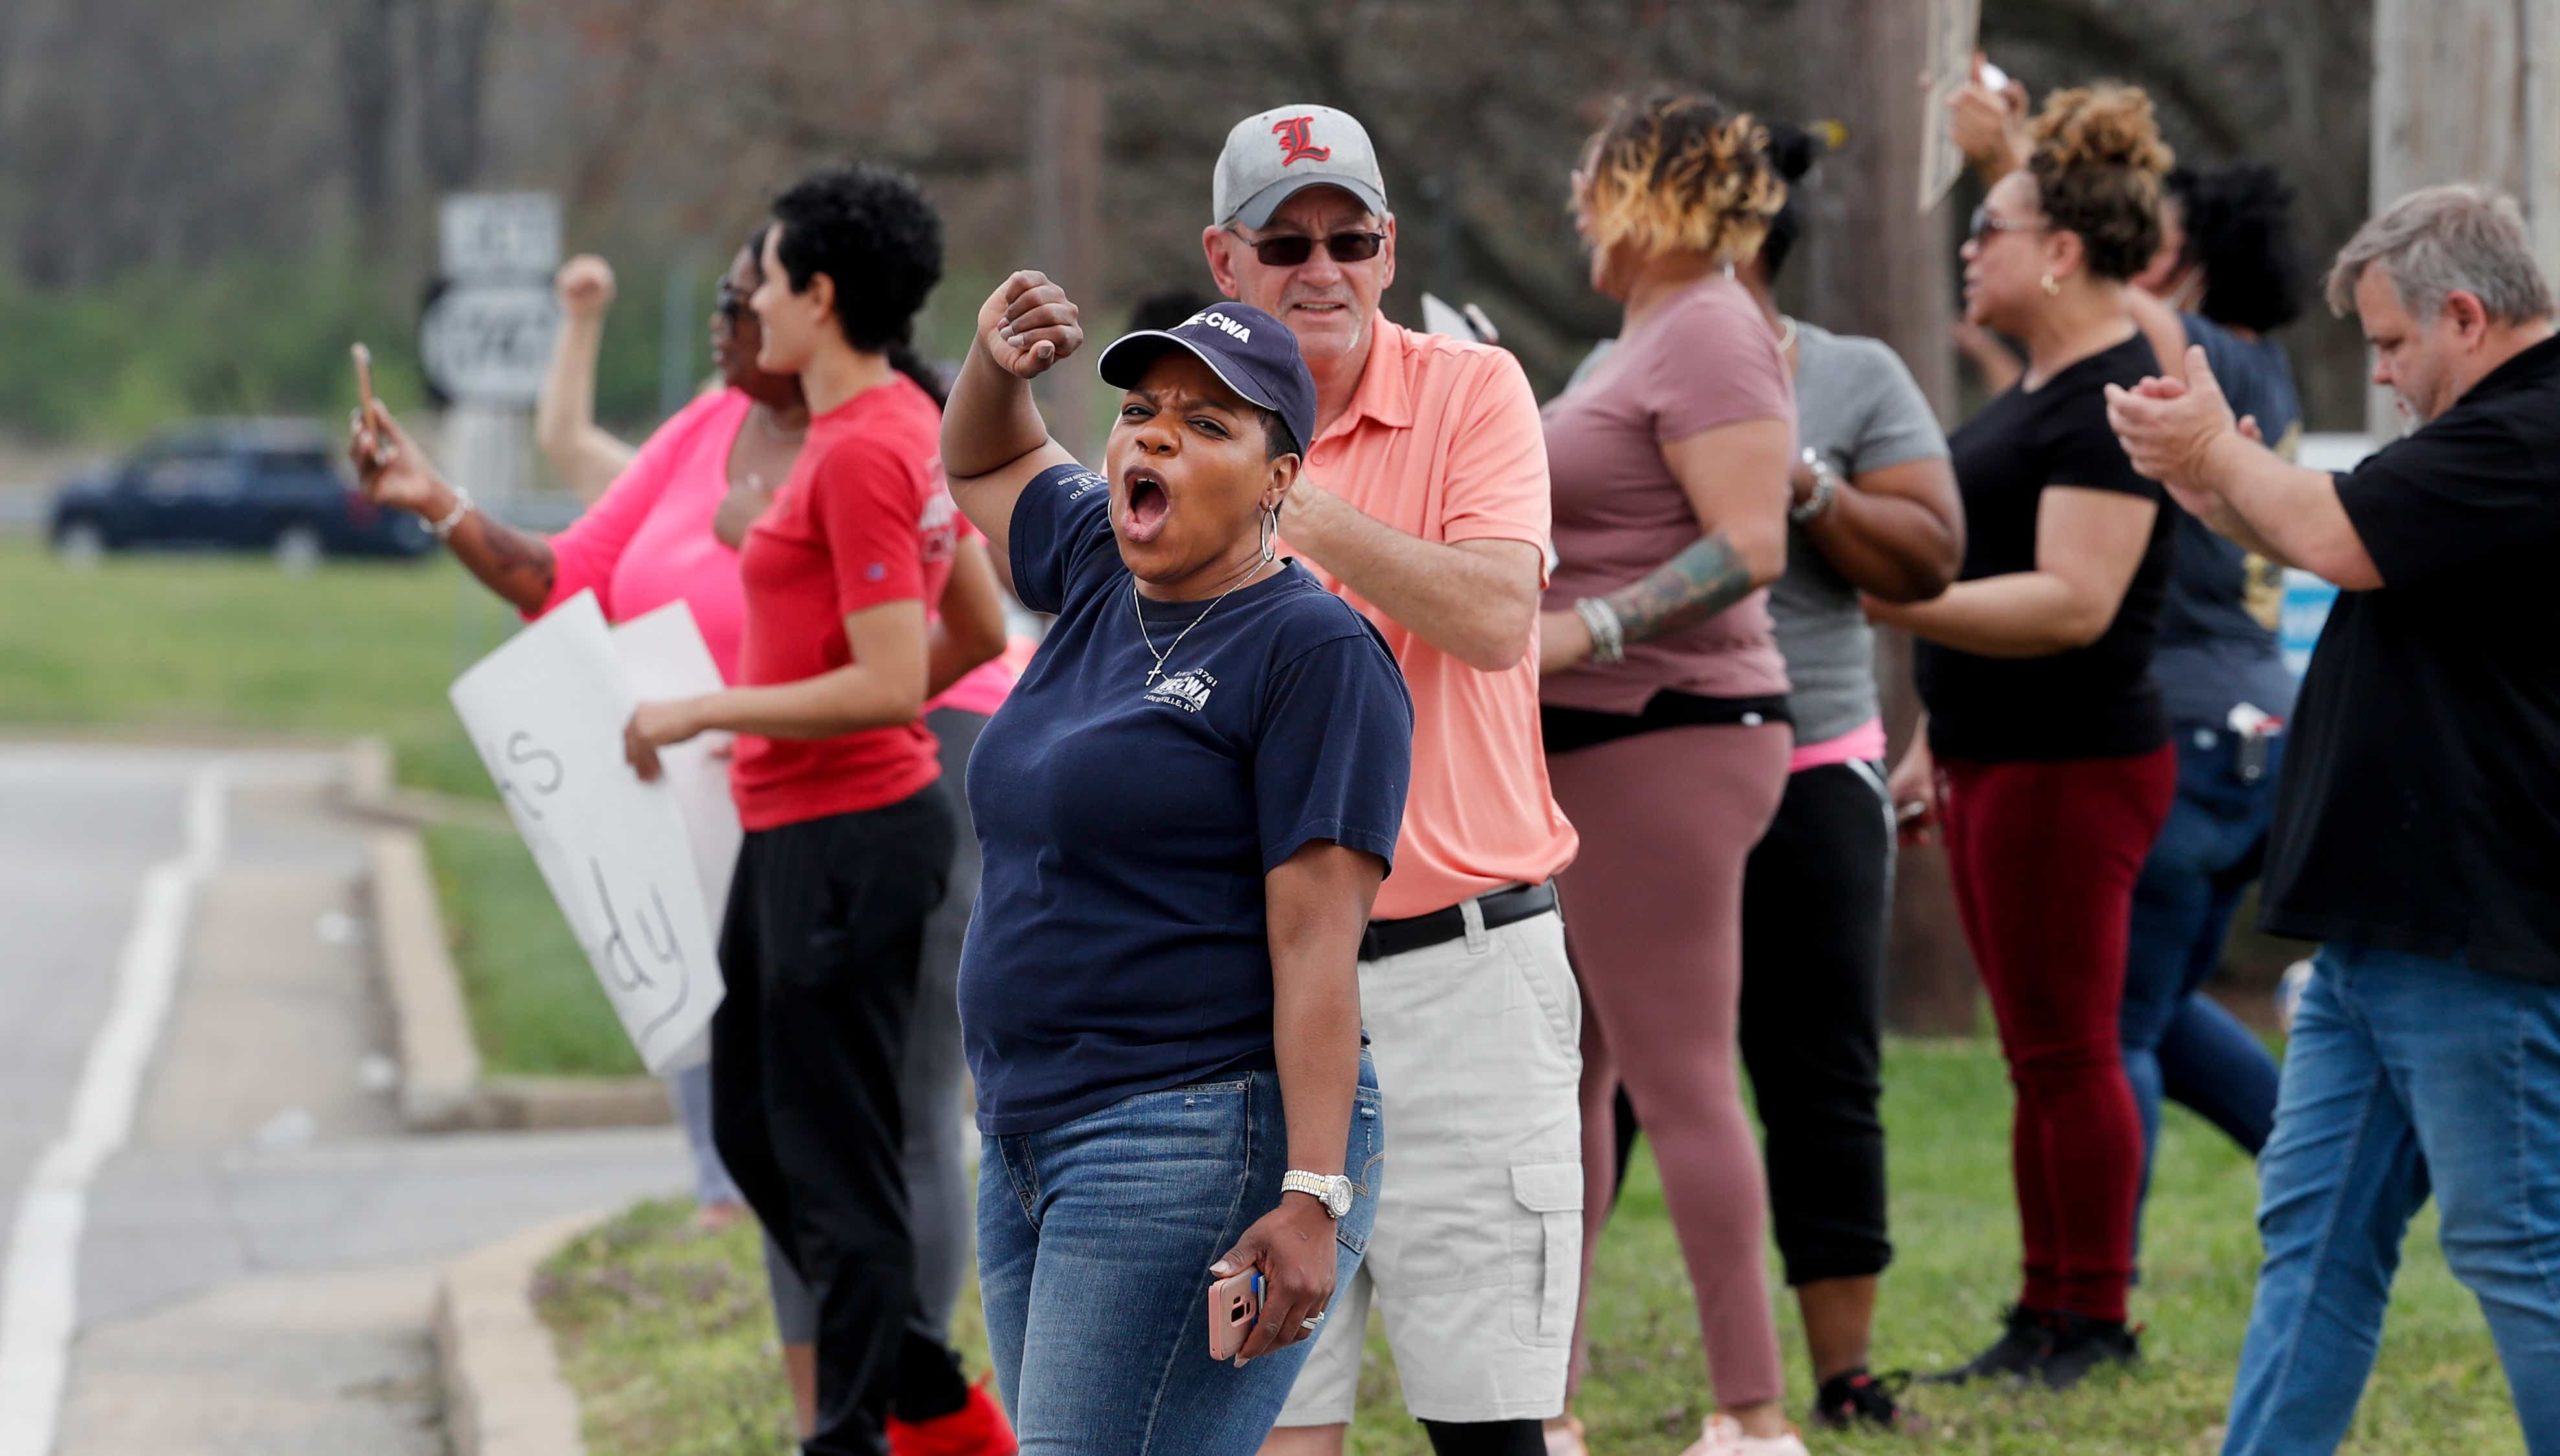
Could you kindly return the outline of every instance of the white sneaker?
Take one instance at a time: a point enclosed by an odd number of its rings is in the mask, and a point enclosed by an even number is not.
[[[1719,1413],[1708,1417],[1704,1424],[1701,1439],[1683,1452],[1681,1456],[1809,1456],[1807,1448],[1793,1427],[1777,1437],[1752,1437],[1746,1434],[1740,1424],[1730,1416]]]

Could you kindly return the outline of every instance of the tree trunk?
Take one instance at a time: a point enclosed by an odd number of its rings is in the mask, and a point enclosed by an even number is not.
[[[337,10],[341,104],[345,121],[351,204],[363,256],[380,257],[387,239],[393,200],[391,134],[396,103],[397,75],[394,65],[392,9],[399,0],[344,0]]]
[[[1805,0],[1797,54],[1809,67],[1797,94],[1831,103],[1847,132],[1841,150],[1823,163],[1802,201],[1812,212],[1789,291],[1821,303],[1819,322],[1842,331],[1880,338],[1900,354],[1944,422],[1954,406],[1952,241],[1944,204],[1923,216],[1915,206],[1923,143],[1921,70],[1927,7],[1867,0]],[[1965,1035],[1976,1027],[1976,975],[1955,911],[1942,853],[1932,845],[1903,850],[1898,869],[1887,975],[1887,1021],[1900,1032]],[[1878,672],[1895,755],[1906,745],[1920,709],[1911,685],[1909,640],[1902,633],[1879,633]]]
[[[2416,188],[2457,181],[2479,182],[2506,190],[2522,204],[2545,276],[2560,281],[2560,72],[2560,0],[2377,0],[2374,29],[2375,70],[2372,139],[2372,202],[2377,212]],[[2392,438],[2402,430],[2387,391],[2376,389],[2370,394],[2369,427],[2378,438]]]
[[[421,83],[418,105],[419,140],[427,177],[437,193],[463,189],[479,178],[483,137],[483,104],[491,41],[496,18],[495,0],[406,0],[415,6],[416,67]]]

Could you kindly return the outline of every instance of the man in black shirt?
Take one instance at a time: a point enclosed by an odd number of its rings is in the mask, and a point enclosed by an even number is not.
[[[2560,1453],[2560,634],[2549,630],[2552,563],[2560,559],[2560,352],[2552,300],[2513,201],[2476,186],[2415,192],[2366,225],[2342,252],[2329,282],[2332,309],[2355,308],[2377,357],[2374,375],[2421,425],[2344,476],[2294,468],[2244,437],[2199,351],[2190,351],[2188,386],[2155,379],[2110,396],[2110,419],[2136,466],[2217,531],[2344,589],[2311,661],[2292,726],[2262,895],[2266,929],[2327,942],[2295,1023],[2273,1137],[2261,1159],[2263,1263],[2224,1452],[2330,1451],[2345,1432],[2373,1358],[2405,1223],[2435,1191],[2449,1265],[2479,1299],[2500,1352],[2529,1450]]]

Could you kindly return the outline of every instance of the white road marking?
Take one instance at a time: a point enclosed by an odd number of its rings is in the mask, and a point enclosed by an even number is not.
[[[195,898],[219,859],[224,838],[228,770],[218,765],[197,771],[188,781],[183,852],[148,871],[142,882],[134,926],[120,953],[110,1007],[90,1046],[73,1098],[67,1126],[36,1162],[11,1231],[0,1286],[0,1456],[48,1456],[54,1445],[77,1314],[77,1270],[90,1185],[99,1169],[130,1137],[141,1086],[173,1000]]]

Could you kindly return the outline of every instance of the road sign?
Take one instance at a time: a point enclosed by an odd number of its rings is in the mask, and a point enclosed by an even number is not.
[[[558,322],[557,304],[547,283],[524,280],[505,282],[459,282],[430,298],[420,324],[420,352],[429,381],[445,396],[456,401],[524,407],[536,400],[548,365]]]
[[[561,260],[561,213],[558,198],[546,192],[451,194],[442,199],[439,212],[441,274],[452,279],[499,279],[548,278]]]

